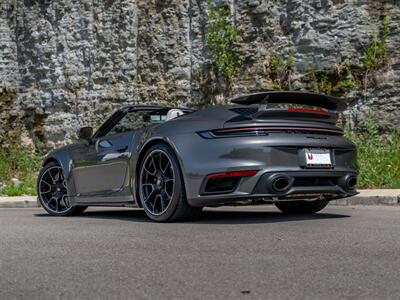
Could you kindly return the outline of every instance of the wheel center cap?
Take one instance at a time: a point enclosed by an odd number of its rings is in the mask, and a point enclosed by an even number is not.
[[[57,193],[62,194],[65,190],[64,186],[61,184],[57,184],[52,187],[52,191],[53,193]]]
[[[161,189],[162,188],[164,184],[164,180],[162,175],[160,174],[158,174],[156,180],[156,184],[159,189]]]

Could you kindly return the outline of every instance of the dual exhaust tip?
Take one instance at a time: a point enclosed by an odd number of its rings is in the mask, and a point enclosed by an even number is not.
[[[283,174],[275,174],[277,175],[273,175],[268,179],[267,183],[269,190],[273,192],[274,193],[280,193],[288,191],[293,185],[294,181],[294,178],[287,176]],[[340,178],[338,183],[341,187],[347,191],[353,191],[356,187],[357,183],[357,179],[355,176],[351,175],[347,175],[347,176]]]
[[[270,190],[275,193],[279,193],[284,192],[290,189],[292,185],[294,180],[293,179],[288,177],[289,176],[281,175],[276,175],[271,177],[270,177],[268,181],[268,185]]]
[[[354,190],[357,184],[357,178],[355,176],[349,175],[345,177],[345,182],[344,186],[347,191],[351,191]]]

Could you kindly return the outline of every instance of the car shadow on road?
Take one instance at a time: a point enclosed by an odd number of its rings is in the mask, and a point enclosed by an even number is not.
[[[234,210],[226,209],[228,210],[218,209],[220,210],[205,209],[197,219],[192,221],[186,221],[183,223],[204,224],[245,224],[268,223],[289,222],[294,221],[331,219],[347,218],[351,216],[337,213],[326,213],[322,212],[314,214],[304,215],[285,215],[278,211],[270,211],[240,210],[236,209]],[[137,209],[129,209],[107,210],[103,209],[101,210],[89,210],[78,216],[74,217],[75,218],[115,219],[133,222],[151,222],[146,216],[143,210]],[[48,214],[37,214],[38,217],[50,217]]]
[[[296,221],[309,220],[332,219],[345,218],[350,217],[349,215],[326,213],[320,212],[322,213],[303,215],[285,215],[278,211],[254,211],[242,210],[244,211],[237,210],[233,211],[229,210],[225,211],[221,210],[215,211],[210,210],[202,212],[202,215],[196,220],[192,222],[196,223],[219,224],[241,224],[264,223],[274,223]]]

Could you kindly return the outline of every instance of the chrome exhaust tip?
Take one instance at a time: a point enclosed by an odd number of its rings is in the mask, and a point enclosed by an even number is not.
[[[288,190],[291,186],[291,181],[288,177],[284,176],[277,176],[271,180],[270,187],[273,192],[277,193],[282,192]]]

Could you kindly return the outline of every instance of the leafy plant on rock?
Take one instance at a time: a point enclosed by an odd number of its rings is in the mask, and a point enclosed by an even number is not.
[[[208,5],[208,20],[206,26],[206,42],[212,57],[214,68],[228,80],[232,78],[236,75],[238,66],[242,64],[237,47],[237,41],[238,31],[234,24],[232,24],[233,16],[228,6],[218,6],[209,0]]]
[[[269,64],[269,69],[271,78],[273,82],[273,89],[280,90],[291,89],[291,77],[294,71],[295,61],[295,54],[292,49],[287,56],[275,54],[271,57]]]
[[[389,55],[388,51],[389,47],[390,22],[390,20],[388,17],[384,17],[382,24],[382,29],[380,39],[374,31],[372,34],[370,43],[364,55],[363,60],[364,67],[367,72],[375,71],[387,65],[389,60]]]

